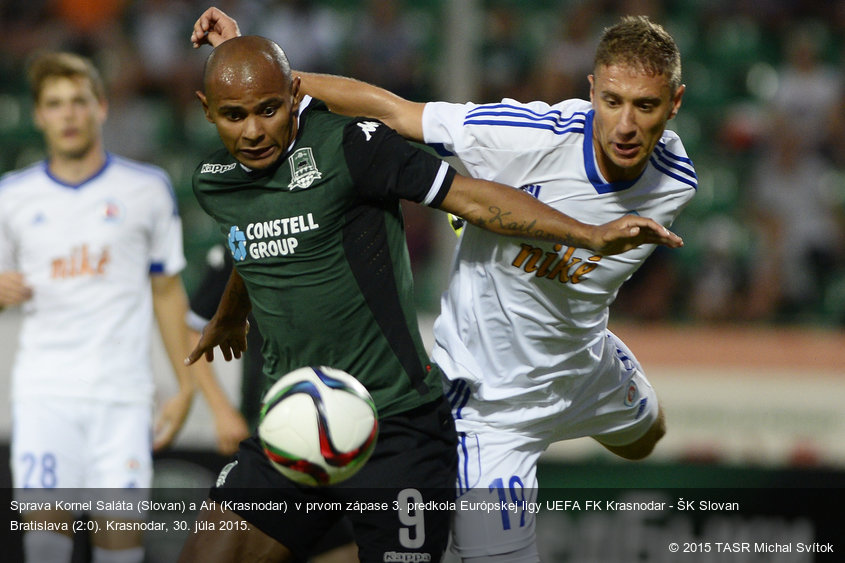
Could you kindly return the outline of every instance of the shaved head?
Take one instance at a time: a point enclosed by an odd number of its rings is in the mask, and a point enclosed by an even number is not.
[[[214,124],[227,150],[244,165],[252,169],[263,169],[272,166],[282,158],[295,138],[298,130],[299,89],[300,77],[293,77],[288,60],[282,49],[273,41],[256,35],[231,38],[215,48],[206,61],[203,84],[204,91],[196,93],[203,106],[207,120]]]
[[[291,68],[286,55],[279,45],[268,39],[257,36],[245,36],[229,39],[214,49],[208,58],[205,65],[203,86],[207,96],[214,97],[219,87],[248,87],[261,83],[267,87],[276,87],[281,91],[285,91],[291,83]]]

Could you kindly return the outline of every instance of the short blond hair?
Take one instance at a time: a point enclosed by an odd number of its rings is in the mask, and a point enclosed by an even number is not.
[[[71,78],[80,78],[88,81],[95,95],[99,101],[104,101],[106,97],[104,83],[98,70],[90,60],[74,53],[62,52],[43,52],[35,55],[27,66],[27,76],[33,101],[37,103],[42,93],[45,82],[49,79],[58,77]]]
[[[673,38],[662,26],[653,22],[646,16],[624,16],[620,22],[604,30],[595,55],[594,72],[603,66],[623,65],[638,69],[653,75],[665,75],[673,92],[681,85],[681,59],[679,50]]]

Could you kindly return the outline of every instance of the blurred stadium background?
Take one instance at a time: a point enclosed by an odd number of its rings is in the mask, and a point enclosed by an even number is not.
[[[681,46],[687,90],[681,112],[669,126],[681,135],[699,173],[699,193],[673,228],[687,241],[682,251],[657,251],[619,294],[610,325],[635,351],[660,394],[668,415],[669,433],[648,462],[620,463],[588,440],[555,445],[543,458],[541,500],[604,497],[742,501],[741,511],[614,513],[551,511],[540,515],[538,530],[543,561],[672,561],[668,541],[839,541],[838,552],[844,551],[845,407],[845,0],[405,0],[222,0],[216,4],[237,18],[243,32],[273,37],[288,52],[294,68],[351,75],[386,87],[414,100],[493,101],[506,97],[549,101],[586,96],[593,49],[602,28],[624,13],[646,13],[666,26]],[[206,252],[220,237],[192,197],[189,177],[200,158],[218,144],[194,97],[208,48],[194,52],[188,41],[193,20],[211,3],[192,0],[0,0],[0,174],[44,157],[40,137],[33,127],[22,66],[33,51],[44,48],[70,49],[91,56],[103,71],[111,89],[107,141],[110,151],[158,164],[171,173],[183,217],[189,266],[184,276],[189,292],[199,280]],[[428,338],[455,239],[441,216],[411,204],[405,208],[424,329]],[[157,485],[187,489],[206,486],[223,460],[214,454],[214,439],[205,404],[199,400],[174,450],[159,457]],[[0,393],[5,402],[19,316],[15,310],[0,314]],[[754,559],[746,554],[687,554],[683,560],[756,561],[814,561],[814,555],[793,553]],[[169,561],[179,540],[152,537],[149,561]],[[217,365],[225,388],[237,399],[239,368],[234,364]],[[8,444],[8,409],[0,409],[0,444]],[[171,378],[162,359],[158,375],[164,395]],[[8,488],[8,465],[2,465],[0,477]]]

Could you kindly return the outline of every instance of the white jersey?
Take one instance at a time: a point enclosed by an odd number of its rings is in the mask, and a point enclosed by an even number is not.
[[[655,249],[652,244],[615,256],[598,256],[589,251],[533,240],[501,236],[467,225],[459,241],[447,291],[442,298],[441,313],[434,325],[435,345],[432,356],[450,380],[467,380],[478,400],[530,405],[548,413],[564,409],[571,400],[572,378],[593,373],[607,358],[605,342],[609,308],[620,287]],[[589,224],[601,224],[634,212],[668,226],[694,194],[698,179],[677,134],[665,131],[643,173],[636,181],[609,183],[599,173],[592,142],[593,111],[589,102],[571,99],[552,106],[541,102],[526,104],[504,99],[499,105],[427,103],[422,117],[425,142],[457,157],[471,175],[517,187],[566,214]],[[496,412],[498,422],[505,423],[505,412]]]
[[[33,290],[33,298],[23,304],[23,322],[13,371],[12,398],[58,396],[136,402],[152,402],[151,335],[153,316],[150,275],[175,275],[185,267],[181,223],[169,178],[161,169],[109,154],[103,169],[80,185],[67,185],[51,176],[44,161],[5,175],[0,182],[0,271],[15,270],[21,272]]]

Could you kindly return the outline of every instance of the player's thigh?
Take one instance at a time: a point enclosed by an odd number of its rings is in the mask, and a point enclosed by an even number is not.
[[[277,541],[249,523],[233,512],[217,507],[203,510],[198,515],[196,529],[188,537],[183,547],[178,562],[183,563],[239,563],[245,561],[252,563],[280,563],[293,560],[291,552]],[[220,529],[226,527],[226,532]]]
[[[454,423],[447,402],[440,401],[406,413],[381,419],[378,443],[373,455],[360,472],[342,484],[345,501],[350,503],[348,515],[353,524],[361,561],[440,561],[448,542],[457,461]],[[363,510],[356,510],[356,501]]]
[[[86,475],[86,486],[113,489],[149,489],[152,484],[153,465],[151,453],[152,449],[152,410],[147,404],[105,403],[94,405],[90,431],[88,438],[89,463]]]
[[[51,398],[15,400],[12,404],[11,466],[14,486],[17,490],[28,489],[76,488],[84,486],[87,447],[82,421],[88,415],[80,409],[86,409],[85,403]]]
[[[462,557],[478,557],[511,553],[527,548],[535,543],[535,520],[537,504],[537,485],[536,468],[539,457],[546,447],[545,443],[520,434],[486,430],[479,432],[459,433],[459,465],[458,494],[453,522],[453,549]]]
[[[600,367],[583,380],[583,384],[579,388],[577,397],[568,408],[566,423],[557,428],[553,440],[590,436],[607,446],[622,446],[634,443],[647,434],[658,419],[659,409],[657,394],[631,350],[615,335],[607,330],[605,344],[605,359]]]
[[[334,524],[341,516],[342,504],[331,505],[338,500],[331,497],[333,488],[309,487],[293,483],[272,467],[263,451],[257,436],[253,435],[241,443],[236,459],[222,469],[209,495],[222,509],[228,509],[244,522],[244,526],[258,531],[282,545],[297,557],[304,560],[317,542]],[[240,529],[235,529],[236,536],[246,538],[253,537],[251,533],[242,534]],[[214,517],[213,512],[205,516]],[[220,535],[229,535],[227,531]]]

